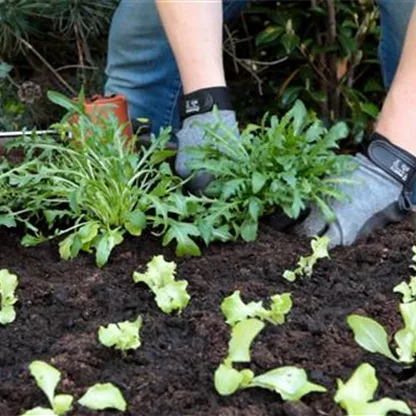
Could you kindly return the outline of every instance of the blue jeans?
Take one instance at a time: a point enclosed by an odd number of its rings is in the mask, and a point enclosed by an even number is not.
[[[121,0],[112,20],[109,39],[108,58],[106,73],[108,78],[105,89],[106,94],[122,93],[126,96],[129,106],[130,118],[147,118],[152,120],[152,131],[157,134],[162,126],[171,126],[175,129],[180,128],[180,122],[178,110],[178,100],[182,92],[181,82],[177,66],[158,14],[154,0]],[[246,4],[248,0],[223,0],[224,21],[227,22],[237,16]]]
[[[153,132],[157,133],[161,127],[171,125],[175,130],[181,126],[178,114],[178,100],[182,91],[180,78],[173,54],[160,21],[154,0],[121,0],[113,18],[109,39],[106,94],[121,93],[126,96],[129,104],[130,118],[150,118],[153,124]],[[379,48],[381,64],[386,88],[390,86],[397,68],[408,22],[416,0],[377,0],[380,6],[382,39]],[[228,21],[238,15],[248,0],[223,0],[224,20]]]
[[[398,66],[407,28],[416,0],[376,0],[380,7],[381,27],[381,39],[379,47],[379,53],[384,81],[386,88],[390,86],[394,78]]]

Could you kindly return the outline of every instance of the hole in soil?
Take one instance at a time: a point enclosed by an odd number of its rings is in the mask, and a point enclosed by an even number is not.
[[[410,367],[405,367],[398,365],[390,365],[390,367],[392,371],[396,376],[399,382],[400,381],[404,381],[408,380],[416,375],[416,366],[414,365]]]

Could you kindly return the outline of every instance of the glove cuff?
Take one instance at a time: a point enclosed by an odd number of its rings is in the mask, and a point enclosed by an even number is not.
[[[179,107],[180,116],[182,120],[194,115],[206,113],[212,111],[215,105],[220,110],[233,110],[229,89],[226,87],[213,87],[195,91],[189,94],[183,96],[180,102]]]
[[[393,144],[385,137],[376,132],[372,134],[366,153],[367,157],[378,167],[384,171],[397,181],[403,185],[403,191],[399,203],[400,208],[405,211],[410,211],[416,203],[416,196],[413,191],[416,185],[416,157],[403,149]]]

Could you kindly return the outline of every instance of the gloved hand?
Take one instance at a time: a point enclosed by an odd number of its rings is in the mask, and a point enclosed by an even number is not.
[[[213,107],[217,105],[218,111],[218,115],[222,122],[230,128],[234,128],[236,124],[236,118],[235,113],[232,109],[230,98],[226,87],[219,87],[200,90],[183,97],[181,104],[181,116],[183,120],[182,128],[176,134],[178,142],[178,148],[175,165],[176,174],[186,179],[192,173],[186,163],[193,157],[185,151],[187,147],[192,147],[201,145],[205,139],[205,133],[202,124],[216,124],[218,121],[212,112]],[[212,179],[211,175],[205,172],[200,172],[195,175],[187,185],[194,192],[202,191]]]
[[[392,144],[379,134],[373,134],[374,139],[368,148],[367,157],[360,153],[354,157],[354,161],[358,164],[358,168],[346,178],[356,183],[341,184],[339,190],[350,198],[340,201],[333,201],[330,205],[336,216],[336,220],[329,224],[315,205],[305,221],[297,227],[296,232],[309,236],[320,235],[327,235],[330,239],[330,247],[341,245],[350,245],[358,239],[365,237],[374,230],[383,227],[389,223],[401,221],[411,210],[411,198],[413,179],[415,178],[416,158],[405,151]]]

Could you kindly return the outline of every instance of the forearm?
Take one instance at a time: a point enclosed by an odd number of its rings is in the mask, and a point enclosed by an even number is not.
[[[208,1],[200,0],[189,1],[167,0],[156,0],[157,7],[167,36],[174,53],[181,76],[185,94],[199,89],[225,85],[222,55],[222,28],[223,24],[222,7],[222,0],[212,0]]]

